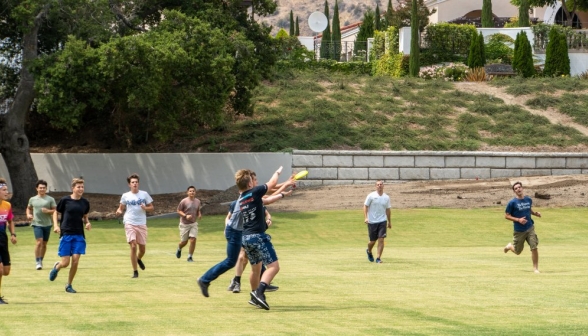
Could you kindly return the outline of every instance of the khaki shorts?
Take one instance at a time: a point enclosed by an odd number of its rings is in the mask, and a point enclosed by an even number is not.
[[[146,245],[147,235],[147,226],[145,225],[139,225],[125,224],[125,231],[128,244],[129,243],[134,240],[139,244],[142,245]]]
[[[190,238],[197,238],[198,234],[198,224],[196,221],[195,223],[189,224],[184,224],[180,223],[179,226],[181,243],[186,241]]]
[[[524,247],[524,242],[527,242],[531,250],[537,249],[538,243],[539,243],[538,238],[534,230],[534,226],[528,230],[524,232],[513,232],[513,245],[515,249],[515,254],[519,254],[523,251]]]

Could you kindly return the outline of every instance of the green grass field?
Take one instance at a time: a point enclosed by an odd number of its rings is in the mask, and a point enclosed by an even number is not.
[[[234,272],[227,273],[211,284],[209,298],[203,298],[196,284],[196,278],[225,256],[222,216],[206,217],[200,222],[200,232],[194,264],[174,257],[178,234],[176,220],[154,220],[149,222],[149,239],[144,271],[140,271],[140,279],[131,279],[132,272],[122,226],[115,222],[94,222],[92,231],[87,233],[87,255],[82,257],[74,285],[77,295],[63,292],[68,270],[61,271],[55,282],[48,281],[48,273],[56,257],[58,240],[52,235],[42,272],[34,269],[33,236],[31,228],[17,228],[19,244],[10,248],[12,259],[12,274],[2,280],[2,295],[11,303],[0,307],[0,335],[111,335],[258,335],[262,333],[272,335],[582,335],[588,334],[588,297],[586,264],[588,228],[585,224],[586,209],[539,209],[544,217],[536,220],[536,230],[540,240],[540,274],[533,274],[528,245],[520,256],[502,253],[502,247],[512,238],[512,224],[503,219],[503,208],[470,210],[435,209],[393,210],[393,228],[389,234],[382,264],[368,263],[365,253],[367,234],[361,211],[340,211],[274,214],[274,226],[270,230],[280,260],[281,270],[274,282],[281,290],[266,295],[271,311],[256,309],[248,304],[248,290],[235,295],[225,290]],[[243,288],[248,289],[248,281],[244,279]]]

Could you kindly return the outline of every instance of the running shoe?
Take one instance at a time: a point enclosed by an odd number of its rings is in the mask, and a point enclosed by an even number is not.
[[[59,262],[55,262],[53,269],[50,271],[49,278],[50,281],[54,281],[56,278],[58,274],[59,270],[56,268],[57,266],[60,262],[58,261]]]
[[[372,262],[374,262],[374,258],[372,252],[371,254],[367,248],[366,250],[367,256],[369,261]]]
[[[194,262],[193,258],[192,257],[188,257],[187,260],[187,262]]]
[[[36,265],[36,270],[41,270],[42,268],[42,264],[41,262],[37,262]]]
[[[270,284],[266,286],[266,292],[273,292],[278,290],[279,288],[280,287],[276,286]]]
[[[233,291],[235,287],[238,283],[233,279],[232,279],[230,284],[227,289],[227,291]]]
[[[3,297],[0,297],[0,304],[7,304],[9,303],[5,301]]]
[[[142,270],[145,270],[145,266],[141,259],[137,259],[137,262],[139,266]]]
[[[176,256],[178,259],[181,258],[181,250],[179,247],[176,252]]]
[[[253,302],[257,303],[260,307],[266,310],[269,310],[270,308],[268,304],[265,299],[265,295],[263,294],[259,294],[255,291],[253,291],[252,290],[251,295]]]
[[[203,296],[208,297],[209,297],[208,288],[210,284],[211,283],[205,283],[199,279],[198,278],[197,282],[199,286]]]
[[[73,288],[71,285],[72,284],[68,284],[67,286],[66,284],[65,291],[68,293],[77,293]]]

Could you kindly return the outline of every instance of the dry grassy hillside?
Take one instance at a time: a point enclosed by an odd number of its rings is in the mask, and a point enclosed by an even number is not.
[[[324,12],[324,0],[277,0],[278,7],[275,13],[271,16],[258,18],[260,21],[268,23],[274,27],[273,34],[276,34],[279,29],[283,28],[289,31],[289,16],[290,10],[293,10],[294,18],[299,17],[299,22],[300,34],[303,36],[312,36],[313,33],[308,26],[307,19],[311,13],[317,11]],[[387,8],[388,0],[338,0],[341,26],[355,23],[361,20],[365,11],[369,8],[375,9],[378,3],[382,12]],[[328,0],[330,19],[332,19],[335,4],[335,0]]]

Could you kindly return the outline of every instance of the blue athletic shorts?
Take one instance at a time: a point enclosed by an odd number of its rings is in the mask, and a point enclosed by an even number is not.
[[[58,250],[58,256],[62,257],[67,256],[71,256],[75,254],[79,254],[81,255],[85,254],[86,248],[86,243],[85,239],[83,235],[66,235],[60,238],[60,242]]]
[[[242,245],[245,250],[251,265],[254,265],[262,261],[264,265],[268,265],[278,260],[278,258],[272,243],[271,242],[271,236],[262,232],[261,234],[257,234],[243,235],[242,240]]]
[[[43,241],[48,241],[52,230],[53,226],[33,226],[34,234],[36,240],[41,239],[42,237]]]

